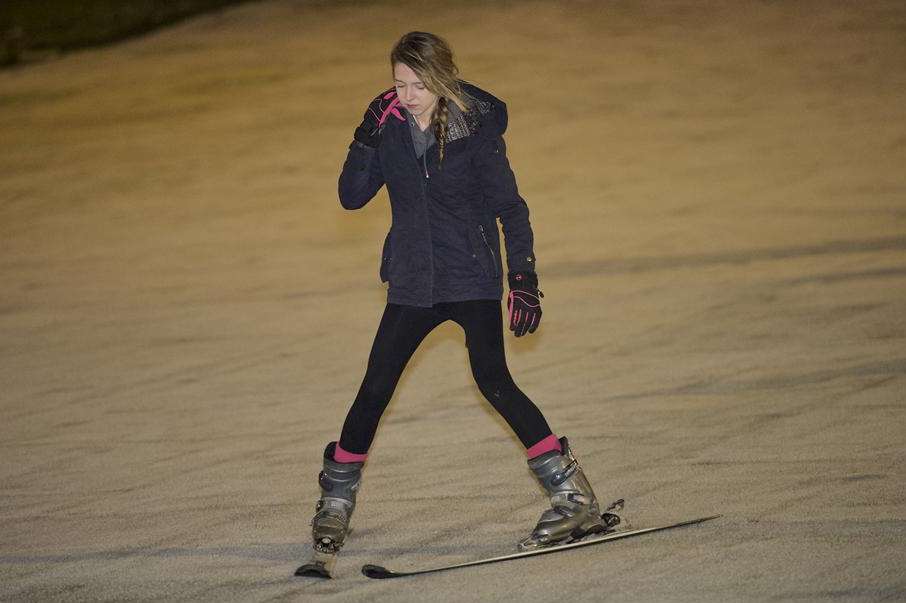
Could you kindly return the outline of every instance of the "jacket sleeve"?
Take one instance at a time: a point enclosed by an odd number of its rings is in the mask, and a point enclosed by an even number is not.
[[[476,167],[484,198],[494,214],[502,222],[506,250],[508,267],[511,272],[535,271],[535,256],[533,252],[533,234],[529,220],[529,212],[526,202],[519,194],[514,175],[506,156],[506,147],[503,137],[499,136],[482,138],[475,156]]]
[[[356,141],[352,141],[338,181],[338,192],[341,205],[346,209],[352,210],[361,208],[373,198],[384,184],[384,180],[381,169],[377,150],[366,146]]]

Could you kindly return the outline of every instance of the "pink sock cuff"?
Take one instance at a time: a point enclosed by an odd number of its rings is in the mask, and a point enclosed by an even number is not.
[[[556,435],[551,434],[526,450],[527,457],[530,459],[534,458],[548,452],[555,450],[562,453],[561,445]]]
[[[363,462],[367,459],[367,454],[358,454],[349,452],[341,448],[338,442],[335,448],[334,455],[334,461],[342,463]]]

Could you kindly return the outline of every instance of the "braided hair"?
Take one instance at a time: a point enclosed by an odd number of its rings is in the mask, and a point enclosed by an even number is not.
[[[437,108],[434,115],[434,129],[435,137],[438,142],[439,148],[439,169],[442,164],[444,156],[445,145],[445,141],[449,116],[449,109],[446,97],[439,97],[437,103]]]

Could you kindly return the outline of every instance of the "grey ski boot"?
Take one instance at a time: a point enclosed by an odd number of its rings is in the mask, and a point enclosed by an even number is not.
[[[356,494],[361,482],[361,473],[364,463],[342,463],[332,460],[337,442],[331,442],[325,450],[322,470],[319,475],[319,482],[321,489],[321,497],[316,504],[316,512],[312,521],[314,547],[319,550],[335,553],[342,547],[349,529],[349,524],[356,504]]]
[[[566,437],[560,437],[562,453],[554,450],[529,460],[528,465],[550,498],[551,508],[544,511],[531,535],[518,544],[518,550],[528,551],[557,544],[566,541],[576,541],[588,535],[607,531],[610,526],[602,515],[597,499],[583,471],[573,455]]]
[[[312,529],[314,556],[311,562],[300,567],[296,572],[296,576],[315,576],[330,577],[338,551],[343,545],[350,529],[349,525],[356,503],[356,494],[361,482],[361,474],[364,463],[341,463],[334,460],[335,442],[330,442],[324,451],[323,468],[319,475],[319,483],[321,490],[321,498],[316,502],[315,514],[310,523]]]

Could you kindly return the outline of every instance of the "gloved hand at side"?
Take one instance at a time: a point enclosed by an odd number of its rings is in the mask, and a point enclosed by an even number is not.
[[[510,291],[507,302],[509,329],[514,332],[516,337],[520,337],[528,333],[533,333],[538,327],[542,314],[540,299],[544,295],[538,288],[538,282],[536,272],[525,272],[509,272],[508,277]]]

